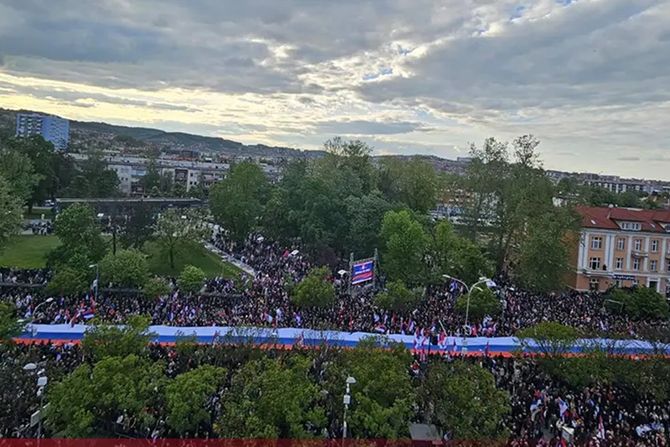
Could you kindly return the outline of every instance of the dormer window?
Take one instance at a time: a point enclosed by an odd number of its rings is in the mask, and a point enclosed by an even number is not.
[[[640,231],[641,229],[641,224],[638,222],[621,222],[619,225],[622,230],[633,231]]]

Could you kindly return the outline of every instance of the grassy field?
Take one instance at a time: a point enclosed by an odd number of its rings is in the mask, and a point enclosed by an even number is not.
[[[185,265],[193,265],[202,269],[208,277],[222,276],[238,280],[242,271],[233,265],[222,260],[216,255],[205,249],[202,245],[195,244],[179,249],[175,256],[175,269],[170,268],[168,254],[161,252],[156,243],[147,243],[144,250],[148,255],[149,269],[153,274],[163,276],[178,276]],[[22,236],[13,238],[6,248],[0,252],[0,267],[35,268],[45,267],[46,263],[46,257],[50,251],[60,244],[56,236]]]
[[[198,267],[203,270],[207,277],[212,277],[221,276],[238,280],[242,271],[233,265],[220,259],[217,255],[210,252],[200,244],[194,244],[179,249],[175,255],[175,269],[170,268],[168,252],[161,252],[157,244],[153,243],[146,243],[144,251],[148,254],[149,266],[150,271],[155,274],[161,276],[178,276],[185,265],[192,265]]]
[[[49,252],[61,243],[56,236],[44,236],[22,235],[14,237],[5,248],[0,253],[0,267],[35,268],[40,268],[45,266],[46,262],[46,257]]]

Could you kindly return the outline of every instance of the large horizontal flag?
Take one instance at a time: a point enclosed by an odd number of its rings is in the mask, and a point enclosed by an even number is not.
[[[354,263],[352,267],[352,271],[351,284],[354,285],[366,282],[372,280],[374,275],[374,260],[367,260],[365,261],[361,261]]]

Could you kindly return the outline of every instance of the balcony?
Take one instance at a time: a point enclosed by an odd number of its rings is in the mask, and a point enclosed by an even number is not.
[[[631,252],[632,257],[639,258],[644,258],[648,257],[648,252],[640,250],[632,250],[632,254]]]

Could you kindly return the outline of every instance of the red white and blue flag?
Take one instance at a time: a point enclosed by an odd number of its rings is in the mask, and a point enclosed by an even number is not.
[[[363,283],[372,280],[374,276],[374,260],[369,260],[365,261],[361,261],[353,264],[352,269],[351,284],[354,285]]]

